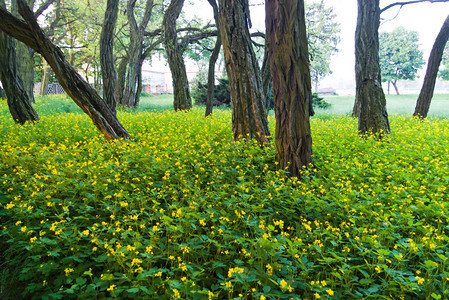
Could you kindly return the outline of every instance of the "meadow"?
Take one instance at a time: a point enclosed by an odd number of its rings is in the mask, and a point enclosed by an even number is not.
[[[311,119],[314,165],[304,170],[301,179],[287,178],[283,172],[276,170],[273,145],[262,149],[251,143],[232,142],[231,113],[226,109],[215,110],[212,116],[205,118],[203,107],[176,113],[169,108],[170,96],[144,98],[139,109],[120,109],[117,115],[132,136],[132,140],[107,143],[88,118],[69,100],[60,96],[38,98],[35,106],[41,118],[40,123],[21,126],[12,123],[5,100],[0,100],[0,298],[9,299],[133,298],[162,299],[447,299],[449,295],[449,129],[449,118],[432,118],[421,120],[390,112],[392,135],[381,142],[357,136],[357,122],[342,110],[341,115],[320,111]],[[274,117],[270,115],[270,127],[274,134]]]

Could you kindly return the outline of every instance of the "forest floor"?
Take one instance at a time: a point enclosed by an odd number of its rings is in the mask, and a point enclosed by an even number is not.
[[[325,98],[334,105],[331,111],[346,102],[340,113],[319,112],[311,119],[314,165],[303,171],[301,179],[287,178],[282,170],[276,170],[274,144],[261,148],[252,143],[232,142],[230,109],[216,109],[210,117],[204,119],[204,108],[195,107],[189,112],[173,113],[170,95],[143,98],[139,109],[119,109],[118,116],[133,140],[107,143],[86,115],[70,100],[61,96],[38,98],[35,106],[41,118],[39,123],[20,126],[12,122],[5,100],[0,102],[0,299],[106,299],[379,299],[447,299],[449,295],[449,118],[416,119],[391,109],[390,114],[392,134],[382,141],[357,135],[357,121],[350,117],[351,101],[344,97]],[[274,116],[269,114],[270,130],[274,133]],[[410,101],[397,97],[398,102]]]

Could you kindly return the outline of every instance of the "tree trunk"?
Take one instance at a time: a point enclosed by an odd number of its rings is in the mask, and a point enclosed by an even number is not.
[[[0,31],[0,79],[7,95],[7,102],[12,118],[16,123],[23,124],[29,121],[34,122],[40,120],[37,113],[32,106],[27,92],[22,79],[18,70],[18,66],[16,62],[16,42],[4,33]],[[4,9],[4,2],[2,1],[0,4]]]
[[[437,37],[435,41],[429,57],[427,69],[422,88],[416,104],[415,110],[413,115],[422,118],[426,118],[430,107],[431,100],[433,96],[434,89],[439,67],[441,62],[445,47],[449,38],[449,15],[443,24]]]
[[[116,102],[122,105],[123,101],[123,96],[125,87],[126,75],[126,71],[128,64],[128,57],[123,57],[120,62],[119,65],[117,73],[117,82],[115,94]]]
[[[100,59],[103,83],[103,99],[115,114],[116,108],[116,102],[115,93],[117,81],[116,70],[115,71],[113,48],[114,38],[114,34],[118,13],[119,0],[108,0],[100,39]]]
[[[18,0],[19,7],[19,11],[25,22],[21,21],[10,14],[4,9],[0,7],[0,17],[2,21],[0,25],[1,30],[26,44],[31,48],[37,51],[44,57],[52,68],[59,82],[66,92],[74,101],[92,120],[95,125],[104,135],[107,140],[122,138],[129,138],[129,134],[118,120],[115,115],[97,93],[76,71],[68,62],[60,49],[53,44],[40,28],[32,12],[23,0]]]
[[[48,86],[49,82],[49,67],[47,61],[43,58],[42,57],[43,62],[42,71],[42,77],[41,81],[40,92],[39,94],[42,96],[47,95]]]
[[[271,74],[273,85],[274,102],[276,121],[275,141],[276,147],[276,159],[278,169],[287,169],[289,176],[299,177],[301,169],[312,163],[312,142],[309,118],[309,106],[312,90],[308,56],[308,47],[303,0],[273,0],[266,2],[266,37],[269,54]]]
[[[209,61],[208,78],[207,89],[206,108],[205,117],[206,117],[212,114],[213,108],[214,91],[215,85],[215,65],[219,55],[222,43],[221,38],[219,31],[219,13],[218,6],[216,0],[208,0],[213,9],[214,17],[216,26],[218,30],[216,42]]]
[[[220,8],[219,12],[220,18],[220,30],[222,39],[226,70],[229,78],[232,109],[232,123],[234,139],[255,139],[262,145],[269,143],[270,132],[268,126],[267,116],[264,107],[264,99],[260,69],[252,45],[249,32],[250,23],[248,2],[245,0],[219,0]]]
[[[377,135],[380,139],[384,134],[391,132],[386,107],[386,99],[381,84],[381,75],[379,63],[379,50],[378,31],[380,20],[380,15],[379,0],[358,0],[358,15],[356,31],[356,98],[353,112],[353,116],[358,117],[358,127],[359,133],[363,135],[372,133]]]
[[[181,47],[179,45],[177,40],[176,21],[182,9],[185,0],[172,0],[165,13],[163,21],[164,39],[164,45],[167,56],[169,66],[171,71],[174,91],[174,107],[175,111],[182,110],[190,110],[192,103],[187,75]]]
[[[141,70],[139,66],[142,60],[143,44],[144,32],[151,16],[153,4],[153,0],[147,0],[144,15],[140,24],[137,24],[134,14],[134,9],[136,0],[129,0],[127,7],[127,16],[130,27],[130,42],[128,50],[128,72],[126,78],[126,83],[121,105],[128,107],[136,107],[138,102],[138,97],[136,93],[138,87],[138,83]]]
[[[264,97],[264,107],[267,114],[271,106],[269,94],[271,88],[272,91],[272,85],[269,56],[269,51],[267,47],[268,46],[265,46],[264,53],[264,57],[261,70],[262,80],[262,85]]]
[[[396,95],[400,95],[397,85],[397,81],[395,80],[394,80],[393,79],[392,84],[395,90],[396,94]]]

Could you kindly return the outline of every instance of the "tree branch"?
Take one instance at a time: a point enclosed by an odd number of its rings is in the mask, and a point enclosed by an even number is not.
[[[387,10],[395,6],[401,6],[401,8],[405,5],[419,3],[427,2],[434,3],[440,3],[449,2],[449,0],[412,0],[414,1],[410,1],[396,2],[389,5],[388,5],[380,10],[380,13],[382,13]]]
[[[37,10],[35,13],[34,12],[36,18],[38,18],[52,3],[56,0],[48,0],[42,4]]]

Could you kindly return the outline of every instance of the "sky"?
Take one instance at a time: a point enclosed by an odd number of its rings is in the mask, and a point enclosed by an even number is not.
[[[332,74],[323,79],[320,84],[321,87],[332,87],[342,94],[353,94],[355,90],[355,74],[354,70],[355,62],[355,34],[357,15],[357,0],[325,0],[325,5],[333,7],[337,16],[336,19],[341,25],[341,41],[338,46],[339,52],[333,56],[331,63]],[[436,37],[442,25],[449,13],[449,3],[428,3],[426,2],[404,6],[402,9],[395,7],[388,10],[381,15],[381,24],[378,32],[387,31],[391,31],[397,27],[402,26],[408,29],[417,31],[420,39],[420,48],[424,53],[424,59],[427,60]],[[184,10],[188,18],[195,15],[203,19],[212,19],[212,9],[206,0],[188,0],[185,5]],[[251,8],[251,17],[253,24],[253,28],[264,31],[264,23],[265,9],[262,0],[250,0],[250,4],[254,4]],[[417,86],[421,84],[425,73],[425,66],[420,70]],[[400,1],[386,0],[380,0],[380,7],[382,8],[392,3]],[[309,3],[320,0],[308,0]]]

